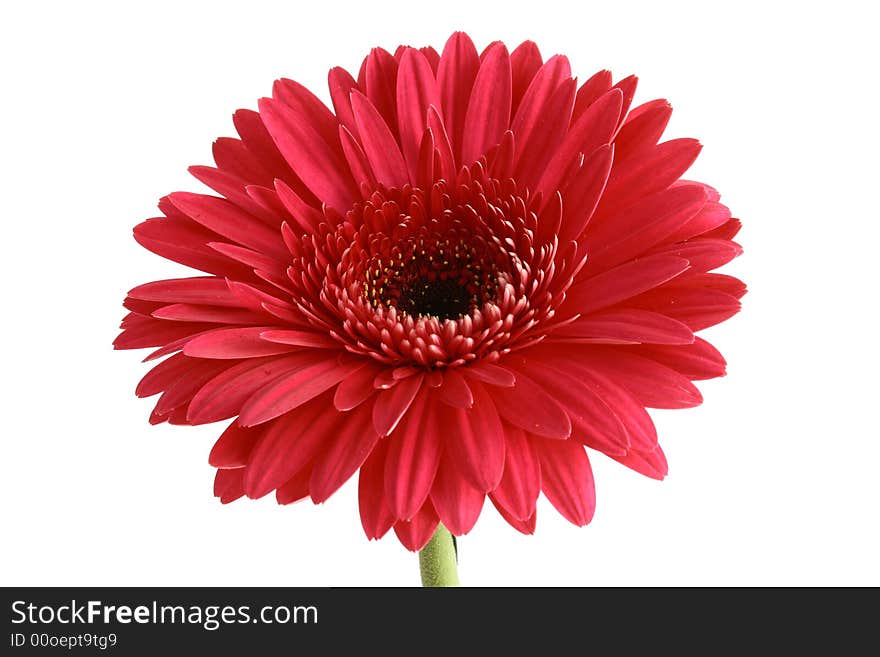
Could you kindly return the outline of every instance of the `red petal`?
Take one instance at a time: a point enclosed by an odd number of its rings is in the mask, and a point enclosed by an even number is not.
[[[274,177],[283,179],[288,185],[295,189],[297,194],[303,195],[310,204],[318,202],[308,190],[303,183],[290,168],[273,141],[258,112],[244,109],[240,109],[235,112],[233,119],[236,130],[250,153],[266,168],[273,173]]]
[[[683,138],[661,143],[636,157],[623,162],[618,161],[609,179],[600,211],[603,215],[627,206],[639,198],[663,190],[680,178],[696,159],[702,147],[696,139]]]
[[[424,378],[423,373],[405,379],[391,388],[380,392],[373,406],[372,417],[373,427],[380,436],[385,436],[393,432],[410,407],[420,389]]]
[[[455,369],[446,369],[443,375],[443,382],[438,391],[439,398],[446,403],[454,407],[466,409],[471,408],[474,402],[474,398],[466,381]]]
[[[571,121],[573,126],[586,111],[592,105],[612,88],[612,75],[610,71],[606,70],[602,70],[593,75],[585,82],[581,86],[578,90]]]
[[[322,397],[283,416],[271,424],[251,452],[245,475],[245,490],[248,497],[259,498],[286,482],[308,464],[333,434],[341,416],[332,409],[326,398]]]
[[[273,343],[320,349],[339,348],[341,343],[326,335],[318,332],[297,330],[268,330],[260,334],[260,338]]]
[[[437,77],[441,100],[442,112],[454,153],[460,159],[468,103],[475,78],[480,65],[479,56],[470,38],[462,32],[456,32],[448,40],[443,51],[437,73]],[[438,132],[432,128],[436,136]]]
[[[190,334],[181,338],[174,339],[170,342],[165,341],[165,346],[155,350],[142,360],[148,362],[174,353],[181,350],[189,340],[197,336],[211,331],[209,324],[195,325],[186,324],[186,326],[201,326],[205,328],[203,331]],[[118,345],[119,337],[114,343],[114,349],[124,348]]]
[[[152,368],[140,381],[135,392],[137,397],[141,398],[151,396],[163,391],[180,378],[185,375],[196,361],[182,354],[175,354]]]
[[[307,91],[303,90],[292,104],[264,98],[259,103],[261,117],[280,151],[292,168],[315,195],[329,206],[341,211],[348,209],[357,195],[355,184],[348,172],[339,144],[335,119],[328,121],[317,105],[324,106]]]
[[[373,382],[373,387],[377,390],[387,390],[394,386],[398,379],[394,377],[394,370],[383,368],[377,371],[377,373]]]
[[[276,501],[281,505],[291,504],[305,499],[309,494],[309,484],[312,471],[311,465],[307,465],[301,469],[287,481],[276,489]]]
[[[225,359],[248,358],[281,354],[296,350],[296,347],[269,342],[260,338],[261,333],[273,327],[245,327],[243,328],[228,328],[212,330],[189,341],[184,348],[184,354],[193,357],[215,359]]]
[[[249,428],[241,427],[236,421],[228,426],[215,443],[209,455],[209,465],[218,468],[241,468],[247,464],[250,454],[263,432],[263,428]]]
[[[606,453],[623,454],[630,446],[630,441],[626,430],[614,411],[596,391],[581,379],[569,375],[566,370],[557,368],[549,363],[536,363],[532,370],[532,375],[538,383],[562,405],[572,424],[572,438],[588,446]]]
[[[442,120],[435,107],[430,107],[428,111],[427,122],[428,127],[434,139],[436,152],[439,156],[439,168],[438,177],[450,181],[455,180],[456,169],[452,143]]]
[[[661,314],[635,309],[622,308],[613,310],[607,310],[587,315],[566,325],[551,337],[552,341],[596,343],[646,343],[679,345],[693,343],[694,335],[687,325]]]
[[[428,390],[423,388],[417,396],[411,409],[391,436],[384,472],[384,488],[388,505],[397,518],[404,520],[414,517],[429,495],[439,462],[441,443],[441,417],[436,408],[437,402],[429,397]]]
[[[617,82],[612,88],[621,90],[623,95],[623,99],[620,117],[620,123],[622,123],[628,112],[636,91],[638,80],[637,76],[631,75]]]
[[[702,401],[702,397],[698,390],[686,377],[671,369],[652,360],[612,348],[600,347],[590,351],[588,363],[590,367],[598,369],[616,382],[629,390],[644,406],[656,408],[685,408],[699,405]]]
[[[358,487],[359,506],[362,525],[366,535],[370,539],[379,539],[394,525],[395,518],[385,499],[384,484],[384,471],[388,448],[391,440],[380,440],[377,444],[360,469]]]
[[[427,189],[431,187],[435,180],[435,159],[440,169],[439,153],[436,152],[434,145],[433,134],[430,129],[426,129],[423,133],[418,152],[414,175],[414,184],[422,189]]]
[[[185,425],[187,424],[186,420],[187,404],[185,403],[169,412],[167,416],[161,416],[171,425]]]
[[[158,319],[189,322],[203,322],[223,324],[260,324],[266,322],[266,317],[245,309],[193,304],[171,304],[160,308],[152,312],[152,316]]]
[[[337,384],[357,368],[357,363],[351,361],[342,363],[336,355],[328,356],[319,355],[320,360],[313,362],[297,371],[281,377],[263,387],[246,402],[242,409],[239,420],[243,426],[252,426],[275,418],[292,410],[314,398]]]
[[[505,451],[504,431],[493,398],[495,391],[491,396],[480,383],[475,382],[471,385],[474,401],[473,407],[468,411],[461,408],[444,409],[442,418],[447,453],[462,475],[481,492],[489,492],[497,486],[503,474]]]
[[[180,407],[189,403],[200,387],[209,381],[221,371],[229,366],[228,362],[219,361],[203,361],[199,360],[187,371],[186,376],[180,378],[164,392],[157,402],[155,412],[161,415],[167,415]],[[186,423],[186,416],[184,416],[174,423],[181,424]]]
[[[698,283],[689,284],[697,278],[692,277],[679,284],[669,284],[655,290],[649,291],[630,301],[629,305],[668,315],[686,324],[694,331],[698,331],[721,322],[736,314],[741,308],[741,303],[733,296],[727,293],[712,289],[700,287]]]
[[[299,194],[298,194],[281,180],[275,180],[275,189],[279,200],[294,220],[301,230],[307,233],[315,232],[322,218],[322,214],[305,202]]]
[[[573,350],[567,345],[563,348],[559,345],[541,345],[533,350],[554,367],[580,382],[586,387],[614,413],[626,430],[629,441],[634,449],[652,450],[657,444],[656,430],[650,417],[644,407],[631,393],[603,374],[590,366],[589,357],[592,348],[581,350]]]
[[[485,494],[476,489],[462,477],[457,468],[449,459],[445,458],[441,460],[431,491],[431,500],[440,520],[451,533],[459,536],[468,533],[473,527],[480,514],[485,498]]]
[[[511,71],[508,51],[502,42],[495,42],[488,47],[484,53],[473,86],[469,100],[462,139],[462,164],[469,165],[476,161],[492,147],[500,142],[502,136],[509,126],[511,106]]]
[[[437,515],[430,501],[426,501],[420,510],[412,517],[411,521],[398,521],[394,526],[394,531],[405,548],[415,552],[422,549],[428,542],[434,533],[439,522]]]
[[[137,242],[150,251],[170,260],[201,271],[222,276],[233,276],[247,280],[253,279],[253,271],[213,251],[206,243],[216,240],[219,236],[205,229],[189,219],[178,219],[156,218],[147,220],[134,228],[134,237]]]
[[[297,310],[292,305],[280,299],[250,285],[236,281],[228,280],[227,284],[231,293],[235,296],[239,305],[257,312],[267,311],[267,305],[285,307],[293,311]],[[284,295],[282,291],[277,291],[279,294]]]
[[[536,189],[546,195],[558,190],[564,181],[563,176],[579,153],[590,154],[601,146],[610,142],[619,120],[622,101],[621,91],[614,88],[589,107],[573,125],[547,167]]]
[[[615,150],[619,160],[623,161],[643,151],[656,145],[667,125],[672,113],[672,108],[666,100],[661,99],[648,102],[632,110],[615,138]]]
[[[513,387],[515,384],[515,378],[512,372],[506,369],[490,363],[479,362],[468,366],[464,369],[463,373],[470,377],[494,386],[505,387]]]
[[[512,516],[503,506],[498,503],[493,494],[490,494],[490,499],[498,512],[513,528],[522,533],[528,535],[534,534],[536,523],[536,512],[528,519],[524,521],[518,519]]]
[[[571,79],[567,79],[555,89],[551,97],[538,108],[537,124],[525,134],[513,129],[517,142],[517,161],[514,172],[514,176],[518,183],[526,187],[531,187],[537,184],[566,135],[574,97],[576,82]]]
[[[520,428],[505,425],[506,443],[504,471],[498,486],[492,491],[493,501],[514,518],[520,520],[527,520],[535,514],[536,501],[541,489],[541,476],[538,458],[532,445]]]
[[[382,370],[376,365],[368,361],[341,381],[335,392],[334,399],[334,406],[340,411],[350,411],[368,399],[375,391],[373,384],[375,377]]]
[[[612,167],[615,152],[612,146],[602,146],[590,155],[565,188],[563,194],[563,225],[558,240],[562,244],[572,240],[580,239],[600,200]]]
[[[742,281],[735,277],[729,275],[717,273],[698,273],[670,284],[669,288],[682,287],[693,287],[721,292],[739,300],[746,294],[747,290],[746,286]]]
[[[340,126],[340,139],[342,146],[344,155],[352,173],[354,179],[358,184],[367,183],[371,188],[376,186],[376,180],[374,176],[367,157],[361,146],[349,130],[343,126]]]
[[[222,504],[227,504],[243,496],[244,492],[243,487],[243,480],[244,470],[240,468],[236,469],[222,469],[217,471],[215,475],[214,490],[215,497],[219,497]]]
[[[611,455],[611,458],[630,468],[639,473],[654,479],[663,480],[668,472],[667,458],[658,444],[652,451],[642,451],[632,450],[625,455],[621,456]]]
[[[276,231],[283,220],[288,219],[288,214],[284,205],[280,202],[274,189],[274,179],[267,185],[260,185],[252,184],[245,187],[246,194],[259,206],[268,214],[273,215],[273,221],[268,222],[265,218],[261,219]]]
[[[587,229],[585,242],[591,257],[584,269],[598,271],[614,266],[641,254],[668,237],[697,214],[707,201],[705,189],[696,185],[681,185],[645,198],[621,213],[602,218],[597,215]]]
[[[542,204],[540,212],[537,219],[537,229],[535,232],[535,239],[538,244],[546,244],[554,242],[558,237],[561,228],[563,211],[562,204],[563,202],[561,193],[557,190]]]
[[[274,212],[268,211],[248,195],[246,188],[251,182],[238,177],[226,171],[206,166],[192,166],[188,168],[188,172],[200,181],[226,199],[246,212],[262,220],[269,225],[277,224],[279,219]]]
[[[487,157],[487,165],[486,170],[489,175],[500,180],[505,180],[513,176],[513,158],[516,151],[515,141],[513,133],[509,130],[504,133],[500,144],[496,148],[492,149]]]
[[[434,48],[430,46],[426,46],[418,49],[424,55],[430,66],[433,73],[436,74],[439,64],[440,56]]]
[[[592,472],[587,455],[582,445],[570,440],[555,441],[535,439],[533,443],[540,458],[542,489],[550,502],[564,517],[574,524],[580,526],[588,524],[593,517],[596,499]]]
[[[139,315],[144,316],[152,316],[152,313],[164,307],[161,302],[146,301],[132,298],[133,297],[125,297],[123,301],[123,307],[131,312],[131,316],[135,316]],[[120,325],[120,328],[125,328],[125,326]]]
[[[706,234],[725,224],[731,218],[731,212],[724,204],[709,200],[697,214],[671,234],[666,241],[672,243],[691,239],[699,235],[710,236]],[[721,236],[720,239],[730,239]]]
[[[334,67],[328,73],[328,85],[334,110],[337,120],[351,132],[357,135],[357,130],[351,105],[350,96],[352,90],[357,90],[357,83],[348,71],[340,67]]]
[[[273,221],[269,222],[263,219],[273,230],[277,231],[280,227],[280,225],[291,218],[286,208],[279,199],[274,187],[274,179],[268,186],[254,185],[256,184],[246,186],[245,191],[249,197],[269,214],[274,216]],[[243,253],[245,247],[240,247]],[[248,257],[255,258],[255,254]]]
[[[132,298],[168,303],[187,303],[213,305],[231,307],[236,307],[241,305],[229,289],[225,279],[217,277],[194,277],[190,278],[171,279],[152,282],[134,288],[128,293]]]
[[[420,142],[426,127],[427,107],[440,105],[439,93],[433,71],[425,56],[417,50],[407,47],[400,60],[396,87],[398,122],[401,148],[409,170],[411,182],[417,180]]]
[[[672,255],[687,259],[691,265],[689,273],[706,272],[724,265],[742,253],[742,249],[738,244],[726,240],[712,239],[696,239],[688,242],[666,245],[652,249],[651,254],[659,254]]]
[[[343,423],[336,435],[331,438],[331,442],[315,459],[309,486],[312,499],[315,503],[321,503],[327,499],[360,468],[379,440],[379,435],[369,429],[369,407],[361,406],[357,410],[343,415]]]
[[[549,438],[566,439],[571,433],[571,424],[566,413],[554,399],[531,379],[523,374],[521,370],[517,370],[515,387],[509,388],[500,388],[492,391],[492,398],[501,416],[510,423],[534,434]]]
[[[278,248],[274,257],[239,245],[222,242],[210,241],[207,245],[214,250],[253,269],[258,269],[271,272],[283,272],[286,266],[287,255],[282,247]],[[264,190],[264,194],[270,194],[277,199],[275,192],[270,190]],[[274,227],[272,231],[277,238],[281,233]],[[250,187],[249,189],[254,190],[263,188]],[[282,206],[281,212],[285,212]]]
[[[366,88],[366,96],[379,113],[392,132],[396,132],[397,127],[396,104],[396,91],[395,93],[398,64],[392,55],[382,48],[373,48],[364,63],[364,78],[362,82],[359,75],[359,85],[362,90]]]
[[[352,105],[363,149],[377,181],[389,187],[401,187],[409,181],[409,175],[403,156],[391,131],[378,111],[362,93],[353,90],[351,98]]]
[[[204,323],[189,323],[169,322],[135,314],[129,314],[123,321],[124,331],[114,340],[113,345],[115,349],[133,349],[166,345],[162,353],[154,352],[153,357],[159,357],[180,349],[182,345],[202,332],[215,328],[216,325]],[[179,342],[180,346],[171,347]]]
[[[512,115],[516,115],[522,99],[532,80],[543,64],[543,60],[538,47],[533,41],[524,41],[511,52],[510,57],[512,76]]]
[[[264,184],[273,180],[274,175],[265,168],[258,158],[254,157],[240,140],[226,137],[216,139],[212,147],[212,153],[217,167],[241,178],[255,183]]]
[[[700,238],[712,238],[716,239],[729,240],[733,239],[742,227],[741,220],[733,218],[728,220],[720,226],[704,233],[700,234]]]
[[[315,355],[307,353],[299,353],[291,355],[249,359],[230,367],[203,385],[193,398],[188,409],[188,420],[193,424],[203,424],[228,418],[240,413],[243,406],[253,394],[279,377],[302,368],[315,361]]]
[[[516,137],[517,143],[524,147],[518,153],[518,161],[522,161],[528,151],[525,147],[534,131],[541,125],[541,118],[545,122],[554,118],[554,114],[545,113],[545,109],[553,96],[563,83],[571,80],[571,71],[568,59],[561,55],[554,55],[535,74],[524,95],[510,126]],[[570,92],[571,96],[568,106],[568,115],[560,118],[564,120],[563,135],[567,127],[574,98],[574,87]]]
[[[688,261],[676,256],[649,256],[631,261],[575,284],[569,291],[565,302],[567,308],[584,315],[621,302],[652,289],[677,276],[689,267]]]
[[[701,380],[724,376],[726,372],[726,362],[722,355],[709,343],[697,336],[693,344],[679,346],[647,345],[632,347],[633,352],[656,361],[679,372],[692,380]]]

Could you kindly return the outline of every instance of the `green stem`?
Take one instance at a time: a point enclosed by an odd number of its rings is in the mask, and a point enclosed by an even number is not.
[[[423,587],[455,587],[459,586],[456,549],[453,536],[443,525],[439,524],[435,533],[431,539],[419,553],[420,570]]]

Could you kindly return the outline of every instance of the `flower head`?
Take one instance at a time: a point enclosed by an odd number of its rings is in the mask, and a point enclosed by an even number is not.
[[[421,549],[441,520],[456,535],[472,529],[487,496],[513,528],[534,531],[536,501],[541,491],[562,515],[579,526],[590,522],[596,501],[586,447],[605,454],[644,475],[662,479],[668,468],[647,408],[689,408],[702,400],[692,381],[723,375],[724,358],[694,333],[736,314],[745,286],[730,276],[710,272],[741,253],[732,238],[740,227],[711,186],[679,180],[701,149],[691,138],[658,143],[672,111],[666,100],[651,101],[630,110],[637,80],[632,76],[615,83],[605,70],[578,86],[563,55],[543,61],[535,44],[526,41],[511,53],[498,41],[479,54],[465,33],[451,36],[440,56],[432,48],[373,49],[354,78],[339,67],[328,74],[333,111],[299,83],[282,78],[255,111],[239,110],[233,117],[240,139],[220,138],[214,144],[215,167],[192,167],[191,172],[220,196],[177,192],[160,200],[161,216],[137,225],[134,238],[147,249],[208,275],[147,283],[130,291],[117,349],[158,347],[146,360],[166,357],[141,380],[138,396],[160,395],[150,421],[193,425],[232,419],[211,452],[216,494],[223,502],[275,493],[279,502],[324,501],[358,470],[361,519],[368,538],[379,538],[393,528],[406,548]]]

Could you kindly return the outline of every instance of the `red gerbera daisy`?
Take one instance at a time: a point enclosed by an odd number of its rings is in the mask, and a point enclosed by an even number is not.
[[[456,536],[472,529],[487,496],[506,520],[519,531],[532,533],[541,491],[564,517],[579,526],[590,522],[596,501],[587,447],[650,477],[663,478],[668,468],[646,407],[681,408],[701,403],[692,381],[721,376],[726,363],[713,347],[693,333],[736,314],[745,286],[736,278],[711,272],[742,251],[732,240],[740,225],[711,186],[679,180],[701,149],[694,139],[658,142],[671,114],[669,103],[657,99],[630,110],[636,77],[614,83],[605,70],[578,86],[563,55],[543,61],[535,43],[525,42],[511,53],[498,41],[479,54],[466,34],[456,33],[439,56],[433,48],[372,49],[355,78],[339,67],[328,74],[333,112],[301,84],[282,78],[255,111],[239,110],[233,117],[240,139],[220,138],[214,144],[215,167],[193,167],[190,172],[221,196],[176,192],[159,201],[162,214],[135,227],[135,239],[147,249],[209,275],[145,283],[130,291],[117,349],[159,347],[146,360],[165,357],[138,384],[138,396],[161,394],[149,421],[196,425],[234,418],[209,454],[221,502],[275,493],[279,502],[324,501],[359,469],[360,514],[368,538],[380,538],[392,527],[406,548],[420,550],[441,522]]]

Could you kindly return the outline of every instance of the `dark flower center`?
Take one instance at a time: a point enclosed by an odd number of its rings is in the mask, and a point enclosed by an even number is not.
[[[497,287],[497,267],[489,261],[480,242],[469,243],[464,239],[416,238],[404,240],[391,247],[388,258],[375,257],[367,268],[365,291],[367,297],[374,306],[394,307],[400,312],[417,317],[435,317],[440,320],[456,319],[469,314],[476,308],[494,298]]]
[[[583,260],[575,241],[567,244],[565,254],[557,258],[558,244],[551,230],[560,218],[561,204],[518,191],[509,171],[501,166],[498,180],[488,172],[493,166],[481,160],[470,167],[463,167],[453,180],[437,179],[426,189],[410,186],[387,188],[380,184],[371,194],[365,184],[361,190],[364,196],[343,215],[327,207],[315,233],[298,234],[292,225],[284,229],[285,242],[293,258],[286,274],[295,303],[312,323],[325,329],[349,351],[392,366],[457,367],[482,358],[491,363],[513,349],[538,342]]]
[[[476,304],[475,297],[456,280],[431,280],[423,279],[401,289],[401,294],[396,307],[405,312],[418,316],[434,316],[441,320],[458,318],[469,313]]]

